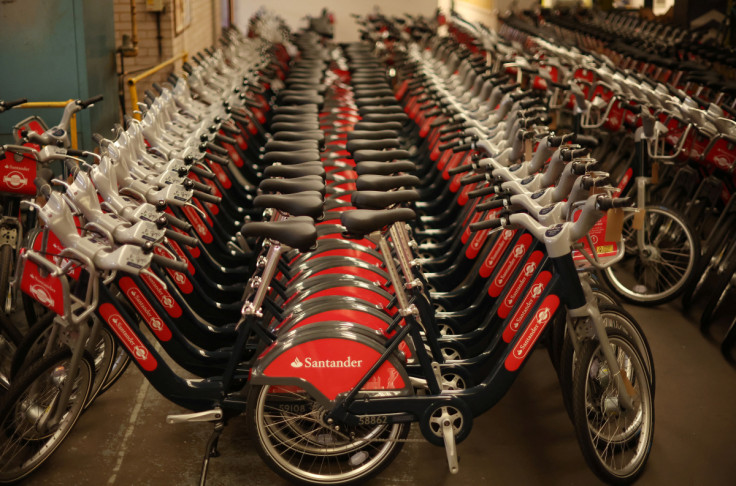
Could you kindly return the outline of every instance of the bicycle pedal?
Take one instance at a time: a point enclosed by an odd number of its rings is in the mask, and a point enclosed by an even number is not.
[[[459,471],[459,463],[455,438],[455,436],[452,424],[449,418],[443,417],[442,426],[442,431],[450,474],[457,474]]]
[[[214,409],[200,412],[184,414],[173,414],[167,416],[166,421],[168,424],[172,424],[196,422],[212,422],[221,420],[223,416],[223,412],[219,407]]]

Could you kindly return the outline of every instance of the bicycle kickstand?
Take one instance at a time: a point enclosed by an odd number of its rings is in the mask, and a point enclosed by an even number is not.
[[[224,429],[225,425],[223,421],[220,421],[215,423],[213,431],[207,443],[202,465],[199,486],[205,486],[210,458],[215,457],[219,457],[220,454],[217,448],[220,436]]]

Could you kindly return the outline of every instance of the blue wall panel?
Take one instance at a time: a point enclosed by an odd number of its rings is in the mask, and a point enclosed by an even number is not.
[[[4,74],[0,78],[0,99],[13,99],[25,97],[32,101],[60,101],[72,98],[85,98],[102,93],[106,99],[92,109],[93,114],[83,113],[79,115],[80,145],[91,149],[91,133],[98,131],[106,134],[119,115],[116,84],[113,5],[111,0],[4,0],[0,8],[0,65]],[[10,141],[12,125],[23,118],[36,113],[53,126],[60,118],[61,110],[14,110],[0,115],[0,136],[4,142]]]

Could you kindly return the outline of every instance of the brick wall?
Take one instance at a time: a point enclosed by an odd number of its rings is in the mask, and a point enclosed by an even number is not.
[[[157,36],[156,13],[147,11],[145,0],[135,0],[138,36],[138,55],[134,57],[126,57],[123,61],[127,79],[139,72],[154,66],[185,51],[192,55],[206,47],[214,45],[220,34],[220,0],[190,0],[191,22],[179,35],[175,34],[173,4],[173,0],[164,0],[165,10],[160,14],[161,40],[161,55],[159,55]],[[116,46],[121,46],[123,34],[131,35],[131,23],[130,0],[114,0],[115,32]],[[140,99],[154,81],[163,82],[172,70],[181,74],[181,62],[177,62],[174,68],[167,68],[139,83],[138,94]],[[130,113],[130,99],[126,83],[125,91],[126,101],[126,111]],[[118,56],[118,71],[120,69]]]

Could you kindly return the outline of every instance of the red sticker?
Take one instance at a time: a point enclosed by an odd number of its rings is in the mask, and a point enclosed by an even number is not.
[[[200,237],[202,241],[209,244],[213,241],[213,236],[209,231],[206,225],[196,210],[190,206],[183,206],[182,211],[186,216],[189,221],[192,225],[196,232]]]
[[[526,318],[530,311],[542,294],[546,286],[551,279],[552,275],[549,271],[542,271],[539,275],[530,288],[524,299],[505,329],[502,336],[505,343],[510,343],[522,323]]]
[[[559,298],[555,295],[548,295],[541,304],[539,309],[535,314],[531,322],[519,339],[513,350],[506,359],[504,365],[507,370],[513,372],[519,369],[540,336],[555,313],[560,303]]]
[[[488,277],[499,263],[500,259],[516,233],[516,230],[512,230],[504,229],[501,233],[483,263],[479,271],[479,275],[484,278]]]
[[[33,181],[36,177],[37,164],[35,160],[26,158],[6,150],[4,157],[0,158],[0,191],[8,193],[28,195],[35,195],[37,191]]]
[[[367,345],[358,342],[332,338],[326,338],[307,342],[286,350],[265,368],[262,374],[269,377],[292,377],[304,379],[315,387],[329,399],[333,400],[341,393],[350,391],[380,357],[380,353]],[[388,362],[384,362],[363,388],[363,390],[400,390],[406,386],[398,370]]]
[[[44,278],[41,274],[41,269],[32,261],[26,260],[23,269],[23,274],[21,280],[21,290],[35,300],[54,312],[59,315],[64,315],[64,294],[61,279],[48,275]]]
[[[146,274],[141,274],[141,278],[147,286],[153,293],[156,298],[170,316],[177,318],[182,315],[182,309],[168,291],[168,290],[161,285],[158,280]]]
[[[131,355],[140,365],[146,371],[154,371],[157,367],[157,361],[134,332],[131,327],[119,313],[117,309],[110,303],[105,303],[99,307],[100,314],[123,344],[127,348]]]
[[[170,340],[172,336],[171,332],[164,322],[140,289],[137,286],[131,278],[126,276],[119,280],[120,287],[156,336],[160,340],[165,342]]]
[[[514,283],[505,295],[502,303],[499,307],[497,313],[499,317],[506,318],[527,284],[531,279],[538,267],[543,257],[542,251],[534,251],[525,264],[522,271],[517,277]]]
[[[190,294],[193,290],[193,286],[191,282],[185,274],[174,270],[167,267],[166,270],[179,288],[186,294]],[[158,246],[154,246],[154,253],[163,257],[171,259],[170,254],[166,252]]]
[[[512,250],[511,253],[498,272],[489,288],[488,293],[491,297],[498,297],[503,289],[508,284],[510,276],[513,273],[532,243],[532,238],[530,234],[526,233],[521,236]]]

